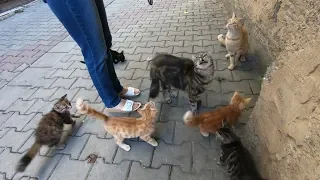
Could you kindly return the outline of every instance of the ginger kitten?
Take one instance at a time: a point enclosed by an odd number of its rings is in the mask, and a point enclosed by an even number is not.
[[[245,107],[251,100],[253,98],[245,98],[243,97],[236,91],[231,99],[230,104],[228,105],[209,112],[205,112],[195,116],[193,116],[191,111],[186,112],[183,118],[186,125],[190,127],[192,127],[199,126],[201,134],[206,137],[209,136],[209,133],[214,133],[223,126],[222,125],[223,120],[227,120],[226,121],[230,126],[234,127],[237,123],[242,111]]]
[[[123,143],[124,138],[134,138],[139,137],[151,145],[155,147],[158,145],[157,141],[151,137],[152,134],[155,130],[155,118],[158,112],[154,102],[149,102],[145,104],[143,108],[136,110],[142,116],[138,118],[128,117],[109,117],[103,113],[99,112],[88,105],[80,98],[79,98],[76,103],[77,108],[81,114],[86,114],[88,115],[104,121],[104,126],[105,130],[113,136],[115,140],[117,145],[121,148],[126,151],[130,151],[130,146]]]
[[[235,14],[233,13],[232,17],[228,22],[226,26],[227,27],[228,31],[225,38],[223,34],[218,35],[218,39],[221,44],[225,46],[228,52],[228,53],[225,58],[229,58],[230,62],[230,64],[228,68],[229,70],[233,70],[235,67],[240,57],[241,57],[240,61],[246,61],[246,56],[249,48],[248,39],[248,33],[244,26],[244,19],[242,18],[237,18]]]

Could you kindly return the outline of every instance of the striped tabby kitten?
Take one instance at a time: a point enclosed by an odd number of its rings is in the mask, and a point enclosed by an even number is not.
[[[176,97],[178,94],[171,89],[173,87],[187,92],[189,97],[189,101],[191,106],[191,110],[194,114],[198,114],[198,102],[200,105],[199,95],[205,91],[205,86],[212,82],[213,78],[214,70],[214,64],[211,56],[207,54],[200,54],[197,56],[192,56],[192,60],[187,58],[182,58],[174,56],[167,54],[157,54],[151,61],[151,67],[150,72],[151,82],[149,98],[156,98],[160,90],[160,83],[163,90],[163,95],[165,99],[168,103],[171,103],[171,97]]]
[[[79,117],[75,115],[71,115],[69,111],[72,106],[68,99],[66,98],[67,94],[63,95],[54,105],[52,110],[48,113],[43,116],[39,123],[37,128],[35,132],[35,142],[24,156],[20,159],[19,163],[15,169],[19,172],[23,172],[30,163],[35,156],[43,145],[46,145],[50,147],[62,145],[60,141],[63,133],[63,124],[75,124],[75,121],[70,118],[73,117]]]
[[[231,180],[263,180],[260,175],[256,167],[253,159],[251,154],[242,144],[239,137],[233,132],[230,126],[226,125],[219,129],[216,133],[216,138],[221,141],[221,153],[219,161],[216,163],[219,165],[226,166],[226,170]]]

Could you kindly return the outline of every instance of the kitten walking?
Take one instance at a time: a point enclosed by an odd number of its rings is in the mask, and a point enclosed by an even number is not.
[[[231,99],[230,104],[226,106],[217,109],[213,111],[201,113],[201,114],[194,116],[193,115],[191,111],[186,112],[183,118],[184,121],[187,126],[192,127],[199,126],[201,134],[206,137],[209,136],[209,133],[215,133],[218,129],[222,127],[222,121],[225,120],[230,126],[234,127],[237,123],[242,111],[245,107],[251,100],[253,98],[247,98],[241,97],[239,93],[236,91]]]
[[[221,154],[218,162],[217,163],[218,165],[225,166],[227,172],[231,180],[264,180],[260,175],[259,171],[256,167],[253,159],[251,154],[242,144],[239,137],[233,132],[231,128],[226,125],[220,129],[216,132],[216,136],[221,142]]]
[[[121,51],[121,53],[119,53],[116,51],[110,49],[111,54],[112,58],[114,64],[117,64],[119,62],[124,62],[125,60],[124,51]],[[79,61],[84,64],[85,64],[85,61]]]
[[[63,124],[73,124],[76,122],[71,119],[71,115],[69,110],[72,108],[71,104],[67,98],[66,99],[67,94],[59,99],[54,105],[52,110],[48,113],[43,116],[39,123],[37,128],[35,132],[35,142],[25,155],[21,158],[16,168],[17,172],[23,172],[37,154],[41,147],[41,146],[46,145],[50,147],[56,146],[58,145],[62,145],[60,141],[63,133]]]
[[[141,116],[140,118],[126,117],[109,117],[103,113],[99,112],[88,105],[84,103],[83,99],[78,99],[76,103],[78,111],[82,114],[86,114],[90,116],[94,117],[100,120],[104,121],[104,127],[107,132],[113,136],[115,140],[117,145],[121,148],[126,151],[130,151],[130,146],[123,143],[124,138],[134,138],[139,137],[148,143],[153,146],[157,146],[158,144],[156,140],[151,137],[151,136],[155,129],[155,118],[158,112],[154,102],[149,102],[141,109],[136,110]]]
[[[207,54],[201,54],[192,57],[193,60],[185,58],[176,57],[168,54],[157,54],[151,61],[150,77],[152,82],[151,82],[149,98],[156,98],[160,90],[160,83],[163,90],[163,95],[165,99],[168,103],[171,103],[171,97],[176,97],[178,92],[174,92],[171,88],[173,87],[187,92],[189,97],[190,107],[191,111],[196,114],[198,113],[198,104],[200,104],[199,95],[205,91],[205,86],[212,82],[213,78],[214,70],[214,64],[212,58]]]
[[[244,26],[243,27],[244,22],[244,18],[237,18],[235,14],[233,13],[232,17],[228,22],[226,26],[228,30],[228,31],[225,38],[223,34],[218,35],[218,39],[221,44],[225,46],[226,46],[228,53],[225,58],[229,58],[230,62],[230,64],[228,68],[229,70],[233,70],[235,67],[240,57],[241,62],[242,61],[246,61],[246,56],[249,48],[248,39],[248,33]]]

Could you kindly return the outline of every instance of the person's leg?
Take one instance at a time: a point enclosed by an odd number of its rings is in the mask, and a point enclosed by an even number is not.
[[[103,2],[103,0],[95,0],[99,14],[100,17],[105,40],[108,50],[111,48],[112,44],[112,37],[110,29],[108,24],[107,17],[105,9]],[[114,67],[112,59],[111,58],[107,60],[107,65],[109,72],[110,78],[112,81],[115,89],[117,93],[122,94],[126,93],[129,90],[125,87],[124,89],[121,85],[117,77]],[[141,92],[137,89],[135,89],[134,92],[135,94],[139,94]],[[109,50],[109,54],[111,57],[111,53]]]
[[[96,4],[99,14],[103,31],[105,40],[109,55],[112,56],[111,53],[109,49],[111,48],[112,44],[112,37],[108,23],[106,13],[104,6],[103,0],[95,0]],[[112,58],[108,59],[107,64],[109,72],[110,78],[112,81],[116,92],[119,93],[123,90],[123,88],[120,83],[118,79],[114,68],[113,62]]]
[[[121,100],[118,94],[115,90],[112,82],[109,76],[109,71],[106,62],[110,57],[107,52],[107,48],[105,42],[101,22],[97,8],[94,0],[46,0],[49,6],[53,12],[64,26],[72,37],[77,43],[80,47],[84,56],[85,62],[88,68],[89,73],[98,92],[105,105],[109,108],[119,105]]]
[[[99,14],[101,21],[102,26],[104,35],[107,48],[110,49],[112,45],[112,37],[110,29],[108,23],[105,9],[104,5],[103,0],[95,0],[96,4]]]

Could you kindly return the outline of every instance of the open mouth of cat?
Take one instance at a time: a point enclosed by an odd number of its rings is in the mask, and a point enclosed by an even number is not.
[[[201,61],[200,60],[199,65],[206,64],[209,62],[205,61]]]

